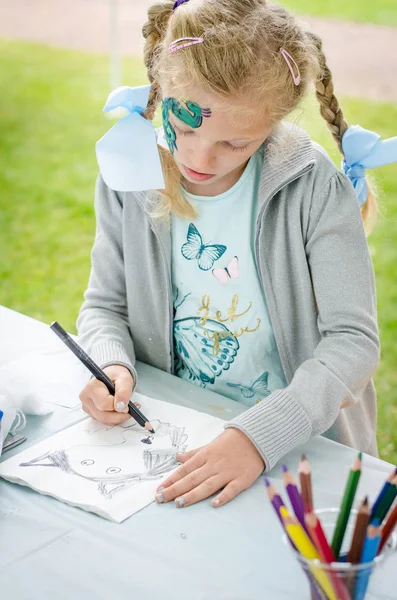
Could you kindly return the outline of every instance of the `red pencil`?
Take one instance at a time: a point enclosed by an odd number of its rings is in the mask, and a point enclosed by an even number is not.
[[[378,555],[382,551],[393,530],[397,524],[397,503],[391,512],[388,517],[382,528],[381,533],[381,539],[378,551]]]
[[[334,552],[329,544],[319,519],[314,513],[305,513],[305,523],[312,540],[320,556],[322,562],[328,564],[336,562]],[[327,572],[331,580],[337,596],[338,600],[351,600],[350,593],[345,585],[338,576],[337,573],[333,573],[331,571]]]

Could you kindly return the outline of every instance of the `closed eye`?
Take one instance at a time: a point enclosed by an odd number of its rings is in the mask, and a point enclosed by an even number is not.
[[[173,125],[175,130],[181,135],[183,136],[190,135],[194,133],[192,130],[186,130],[186,131],[179,128],[178,126],[174,125]]]
[[[243,146],[234,146],[230,143],[229,142],[225,142],[226,146],[234,152],[243,151],[244,151],[248,148],[248,144],[247,144]]]

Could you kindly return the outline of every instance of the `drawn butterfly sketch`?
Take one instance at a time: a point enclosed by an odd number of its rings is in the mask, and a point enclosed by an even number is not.
[[[176,356],[176,371],[178,376],[199,383],[201,387],[214,383],[216,378],[229,368],[234,361],[239,348],[239,343],[236,337],[224,325],[208,318],[204,328],[200,323],[201,319],[196,316],[174,321],[174,344]]]
[[[257,378],[253,383],[248,386],[241,384],[227,382],[227,386],[234,388],[239,388],[241,393],[245,399],[253,398],[257,394],[263,397],[268,396],[271,392],[268,388],[268,380],[269,372],[265,372]]]
[[[186,450],[188,437],[184,427],[177,427],[171,424],[152,419],[151,422],[155,430],[155,435],[143,434],[136,422],[132,424],[128,421],[120,426],[108,427],[94,421],[88,420],[85,432],[89,437],[88,443],[50,451],[27,462],[20,463],[19,467],[43,467],[56,468],[70,475],[91,481],[96,484],[99,494],[110,500],[114,494],[125,490],[131,486],[143,481],[159,479],[166,473],[178,466],[176,455]],[[141,451],[136,445],[137,439],[145,445]],[[121,452],[120,446],[126,444],[130,446]],[[148,445],[152,446],[149,450]]]
[[[188,260],[197,260],[199,268],[204,271],[210,270],[213,266],[216,260],[217,260],[223,255],[227,248],[226,246],[218,244],[204,244],[200,233],[193,223],[190,223],[187,235],[187,242],[181,246],[182,255]]]
[[[216,268],[212,270],[212,273],[219,282],[224,285],[228,283],[230,278],[237,279],[239,276],[239,264],[238,257],[234,256],[228,263],[227,267],[221,268]]]

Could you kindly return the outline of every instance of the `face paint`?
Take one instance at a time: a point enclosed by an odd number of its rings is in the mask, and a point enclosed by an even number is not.
[[[169,149],[173,156],[175,149],[177,150],[176,137],[176,132],[169,119],[169,111],[171,110],[176,117],[192,128],[197,128],[201,126],[203,121],[203,117],[208,118],[211,116],[211,110],[208,108],[203,109],[196,103],[183,99],[179,101],[174,98],[166,97],[162,103],[162,110],[163,126]]]

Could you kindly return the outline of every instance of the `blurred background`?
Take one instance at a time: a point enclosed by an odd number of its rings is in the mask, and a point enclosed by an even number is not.
[[[93,202],[96,175],[95,142],[113,125],[101,112],[109,91],[119,85],[139,85],[147,82],[141,58],[142,46],[141,30],[150,0],[0,0],[0,304],[48,323],[56,319],[71,332],[76,332],[75,323],[88,278],[95,225]],[[348,122],[376,131],[384,138],[397,136],[397,0],[379,0],[369,3],[356,0],[286,0],[284,5],[323,37],[325,52],[334,77],[335,89]],[[377,225],[369,240],[377,281],[379,319],[382,348],[381,364],[375,379],[379,404],[378,440],[382,459],[397,463],[397,164],[375,170],[373,178],[379,195],[379,216]],[[325,147],[339,167],[340,157],[319,113],[313,93],[292,119],[305,128],[314,139]]]

